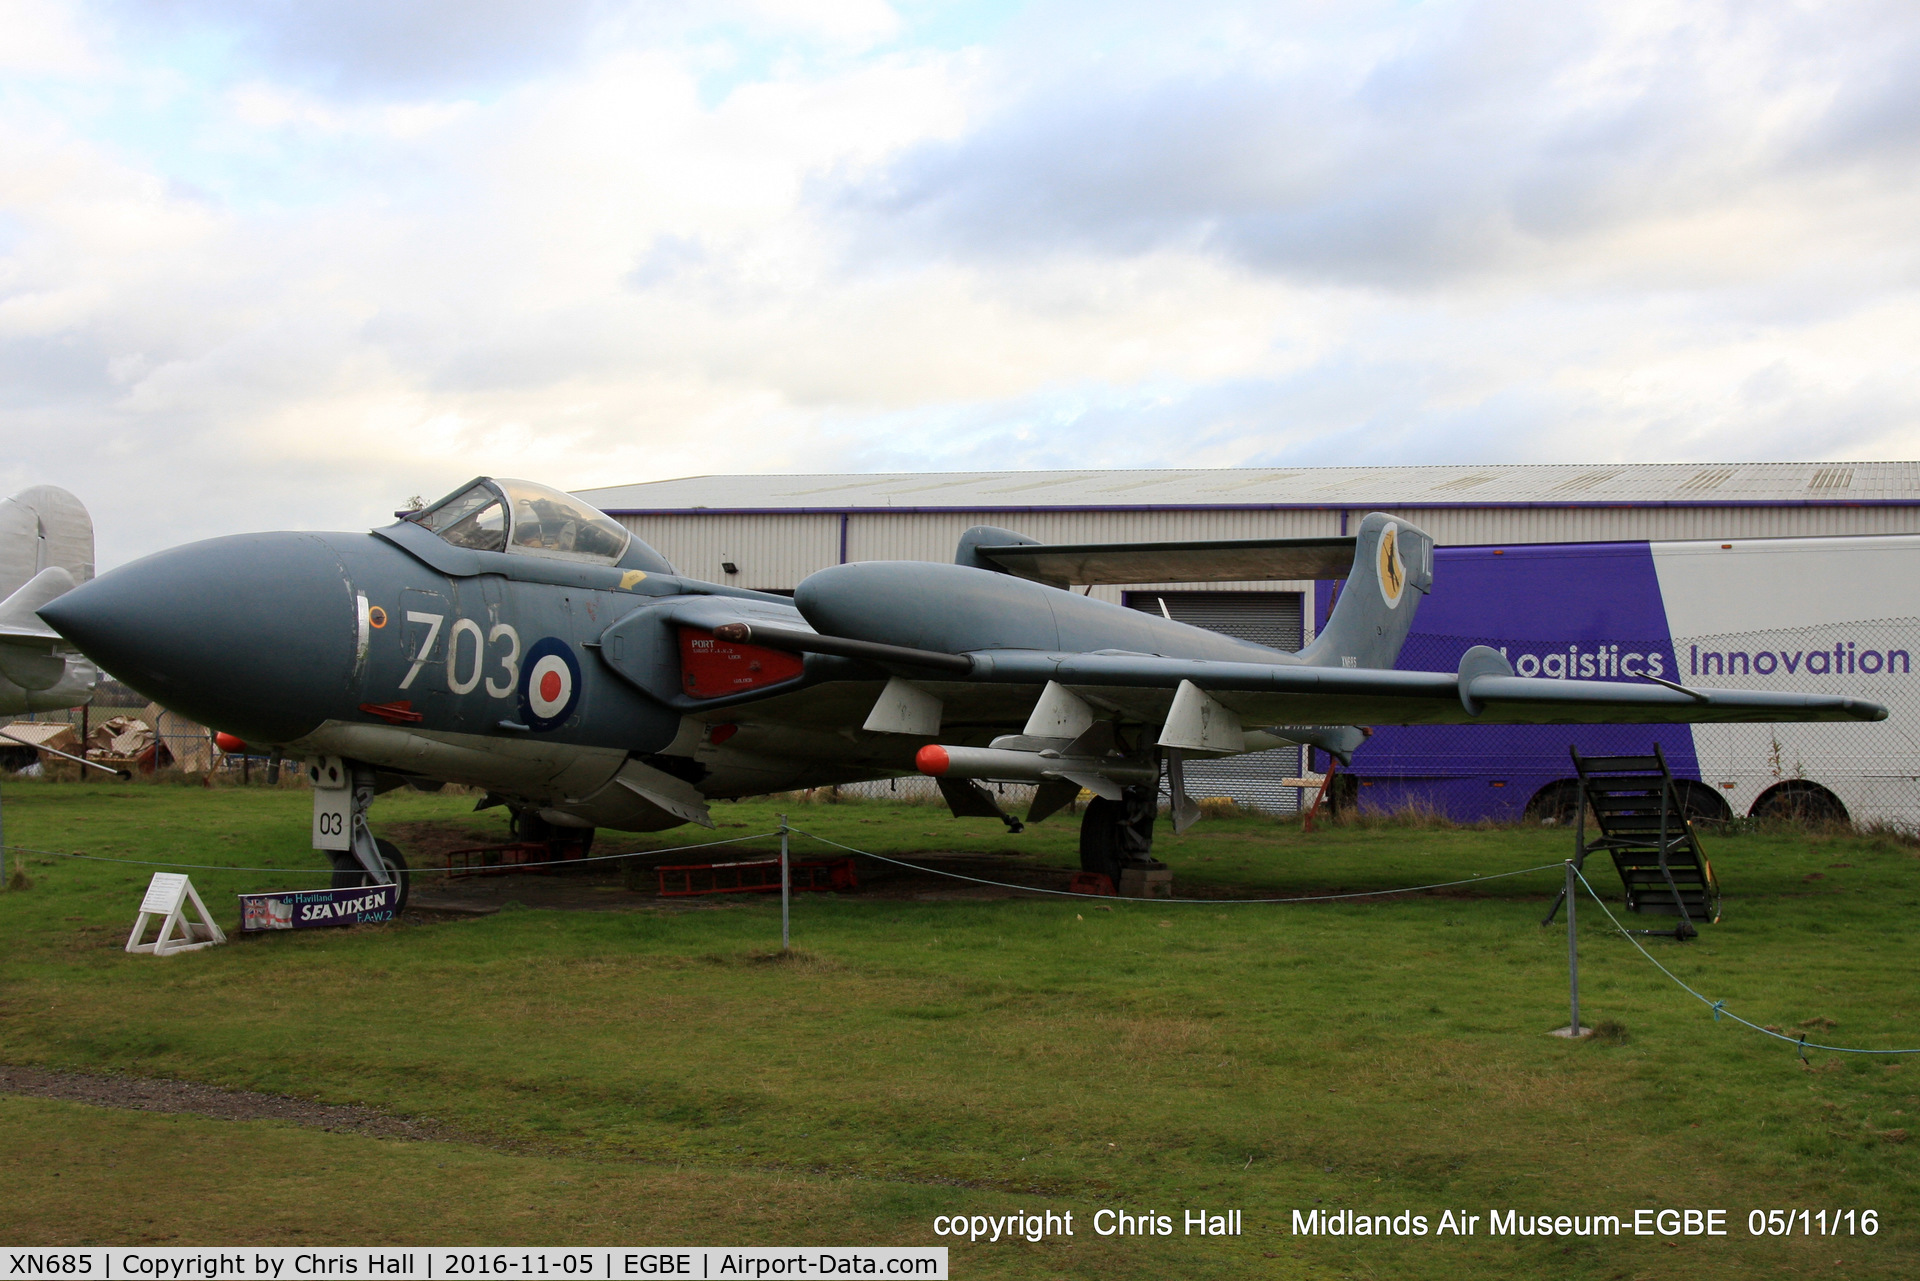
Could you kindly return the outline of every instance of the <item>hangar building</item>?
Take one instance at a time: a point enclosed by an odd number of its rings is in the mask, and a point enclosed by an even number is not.
[[[579,491],[692,576],[786,594],[811,572],[834,564],[875,559],[951,560],[960,534],[973,525],[999,525],[1046,542],[1076,543],[1307,537],[1341,534],[1367,511],[1384,511],[1420,525],[1445,546],[1768,538],[1920,533],[1920,462],[1440,466],[705,476]],[[1253,581],[1236,583],[1162,583],[1092,588],[1093,594],[1290,650],[1311,640],[1316,621],[1310,582]],[[1214,764],[1208,787],[1269,808],[1290,809],[1298,794],[1276,780],[1301,771],[1295,752],[1285,762],[1254,756]]]

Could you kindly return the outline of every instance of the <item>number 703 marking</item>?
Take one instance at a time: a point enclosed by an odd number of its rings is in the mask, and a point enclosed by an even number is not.
[[[455,619],[449,631],[446,664],[447,690],[460,696],[471,692],[480,685],[488,667],[489,650],[502,675],[485,679],[485,690],[493,698],[509,698],[517,692],[522,644],[515,627],[500,622],[484,633],[480,623],[470,618]],[[408,690],[428,663],[445,621],[445,615],[408,610],[406,622],[427,625],[420,646],[398,688]],[[471,637],[471,660],[464,678],[460,673],[463,657],[462,637]],[[495,649],[497,643],[505,641],[503,648]]]

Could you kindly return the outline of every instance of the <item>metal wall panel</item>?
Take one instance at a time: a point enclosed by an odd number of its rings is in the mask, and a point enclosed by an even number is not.
[[[989,525],[1010,529],[1044,542],[1101,542],[1170,541],[1323,536],[1339,533],[1339,513],[1326,511],[1218,511],[1190,510],[1149,512],[1073,511],[1023,512],[856,513],[849,517],[848,560],[905,559],[951,561],[961,533],[974,525]]]
[[[1839,463],[1429,465],[1266,469],[1248,468],[782,475],[710,475],[584,491],[582,497],[609,512],[705,508],[764,509],[1091,507],[1263,504],[1396,506],[1417,503],[1475,504],[1742,501],[1750,502],[1877,501],[1913,502],[1920,494],[1920,462]]]
[[[1328,510],[1248,511],[1179,510],[1155,512],[923,512],[830,514],[685,514],[625,516],[620,520],[690,576],[757,588],[791,590],[810,572],[840,562],[841,522],[846,521],[847,560],[903,559],[951,562],[960,534],[973,525],[996,525],[1048,542],[1121,542],[1329,536],[1340,532],[1341,512]],[[1584,507],[1385,509],[1425,529],[1443,545],[1822,536],[1850,534],[1920,533],[1920,507],[1836,506],[1775,507]],[[1249,589],[1284,590],[1297,584],[1265,582],[1234,585]],[[742,568],[739,576],[723,576],[719,562],[728,555]],[[1118,602],[1119,588],[1095,588],[1093,595]],[[1183,590],[1195,584],[1156,584],[1167,590]]]
[[[769,516],[712,515],[638,516],[620,517],[621,523],[665,556],[681,573],[697,579],[762,590],[791,590],[804,576],[838,561],[840,521],[837,516],[812,514]],[[739,574],[726,575],[720,566],[728,558],[739,567]]]
[[[1804,506],[1796,507],[1480,508],[1385,510],[1430,532],[1440,544],[1453,546],[1511,543],[1632,541],[1829,536],[1920,532],[1920,509],[1894,506]]]
[[[1172,620],[1291,652],[1303,647],[1304,599],[1300,592],[1206,591],[1167,591],[1147,589],[1127,592],[1126,606],[1150,614],[1167,614]]]
[[[1127,606],[1149,613],[1160,613],[1163,601],[1168,615],[1177,621],[1292,652],[1302,647],[1305,635],[1304,596],[1298,592],[1204,591],[1182,592],[1139,591],[1128,593]],[[1303,749],[1292,747],[1215,760],[1195,760],[1187,763],[1187,791],[1193,797],[1229,796],[1240,806],[1270,813],[1298,813],[1301,791],[1282,785],[1281,780],[1301,775]]]

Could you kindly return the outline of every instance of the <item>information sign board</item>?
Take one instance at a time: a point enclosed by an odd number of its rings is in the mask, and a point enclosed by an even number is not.
[[[125,949],[129,953],[163,956],[200,949],[225,942],[225,935],[214,922],[187,875],[176,873],[154,873],[144,895]],[[151,942],[143,941],[148,922],[157,917],[161,920],[159,932]]]
[[[393,920],[396,886],[379,885],[328,889],[275,891],[239,895],[243,932],[355,925]]]
[[[188,875],[177,873],[154,873],[139,909],[140,912],[165,915],[180,909],[189,881]]]

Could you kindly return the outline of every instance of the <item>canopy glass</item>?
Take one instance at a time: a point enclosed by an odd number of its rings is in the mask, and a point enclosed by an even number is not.
[[[629,532],[610,517],[569,494],[534,482],[504,478],[481,478],[410,518],[457,547],[529,555],[553,559],[610,564],[618,562],[632,540]]]

